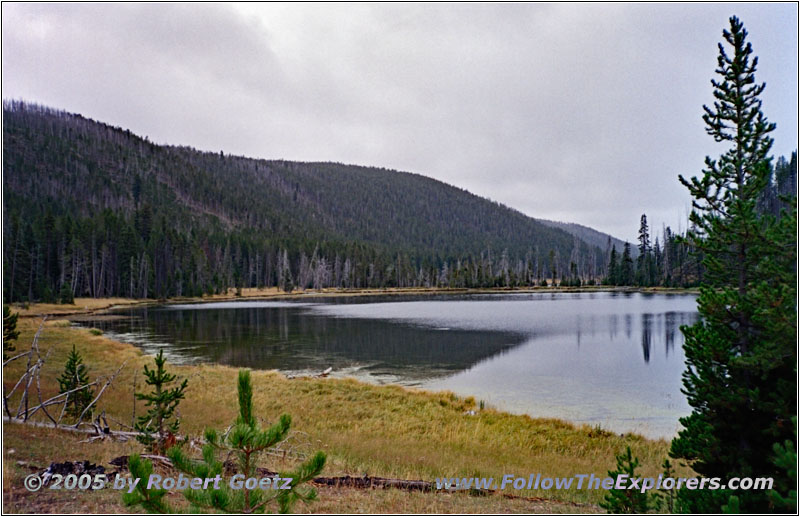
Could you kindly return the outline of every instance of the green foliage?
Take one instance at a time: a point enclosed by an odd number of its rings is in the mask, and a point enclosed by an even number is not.
[[[793,423],[795,434],[795,440],[786,440],[783,444],[777,443],[773,444],[774,458],[774,464],[786,473],[778,481],[778,490],[774,490],[770,491],[769,495],[772,502],[778,511],[789,513],[797,513],[797,502],[798,498],[797,487],[797,467],[798,463],[797,458],[797,417],[794,417]]]
[[[625,242],[621,261],[618,279],[620,285],[624,285],[628,286],[633,284],[634,278],[634,263],[631,254],[630,242]]]
[[[611,250],[609,257],[609,260],[607,268],[607,273],[606,277],[603,282],[606,285],[616,285],[620,284],[618,279],[620,274],[616,246],[614,245]]]
[[[610,513],[645,513],[650,509],[647,492],[635,489],[628,489],[627,487],[622,489],[612,488],[605,497],[603,501],[599,505]],[[639,459],[633,457],[630,446],[627,446],[625,452],[616,456],[617,465],[616,470],[608,471],[608,476],[615,480],[622,474],[626,474],[631,478],[635,478],[639,477],[635,470],[639,465]]]
[[[138,454],[134,454],[129,457],[128,464],[129,469],[132,479],[139,479],[134,491],[122,493],[123,504],[127,507],[140,506],[149,513],[162,514],[174,513],[173,508],[163,499],[168,490],[162,489],[147,489],[147,481],[153,472],[153,468],[152,464],[149,460],[143,459]]]
[[[13,342],[18,339],[19,333],[16,329],[18,317],[18,313],[12,313],[8,307],[4,305],[3,308],[3,358],[4,360],[8,359],[6,352],[12,352],[16,350]]]
[[[668,489],[666,488],[659,489],[656,495],[657,510],[662,513],[676,513],[676,502],[677,490],[673,487]],[[662,464],[662,479],[675,478],[675,472],[669,459],[665,458]]]
[[[89,384],[88,369],[83,363],[82,357],[77,351],[74,344],[72,350],[69,355],[63,372],[61,376],[58,380],[61,394],[81,387]],[[77,418],[91,402],[94,396],[93,390],[89,387],[85,387],[68,395],[66,413],[69,415]]]
[[[74,304],[74,296],[71,287],[67,283],[63,283],[61,287],[59,293],[59,303],[64,304]]]
[[[303,163],[263,160],[201,152],[187,147],[159,146],[125,131],[82,117],[26,103],[4,102],[3,132],[4,240],[4,299],[10,301],[50,297],[67,301],[65,284],[78,296],[175,297],[225,291],[227,287],[342,288],[434,286],[445,263],[449,272],[442,284],[457,287],[532,285],[537,278],[551,276],[543,271],[549,249],[557,253],[556,270],[566,271],[574,260],[583,279],[604,264],[601,250],[569,232],[590,229],[552,227],[499,204],[423,176],[384,169],[329,163]],[[507,263],[497,259],[505,248],[508,252]]]
[[[713,108],[704,106],[707,132],[718,142],[726,142],[730,147],[717,161],[707,157],[702,178],[680,179],[695,199],[691,220],[693,227],[686,237],[703,256],[705,276],[697,306],[702,317],[694,326],[683,327],[687,368],[683,375],[684,392],[693,410],[690,416],[681,419],[684,428],[672,442],[670,456],[684,460],[702,476],[719,478],[773,476],[778,482],[787,476],[772,463],[771,444],[792,439],[791,419],[796,412],[796,199],[787,199],[780,218],[758,211],[758,201],[770,181],[769,151],[772,141],[767,135],[775,128],[762,114],[759,96],[766,87],[755,82],[757,58],[753,57],[746,30],[735,16],[722,36],[734,54],[730,55],[721,43],[717,72],[720,80],[712,80],[716,102]],[[694,512],[718,512],[725,507],[730,511],[765,512],[772,508],[766,492],[720,490],[713,493],[683,489],[679,492],[680,508]]]
[[[137,436],[137,440],[149,447],[152,452],[156,454],[163,452],[171,434],[177,433],[180,425],[180,419],[175,416],[175,411],[178,405],[185,395],[184,393],[189,383],[185,378],[178,386],[168,388],[176,379],[176,375],[168,373],[165,369],[166,359],[163,355],[162,349],[155,358],[156,369],[152,370],[146,364],[144,368],[145,383],[153,388],[150,393],[135,393],[136,399],[146,401],[147,413],[139,418],[134,428],[142,434]]]
[[[201,462],[192,460],[180,449],[174,446],[166,453],[177,469],[193,477],[213,477],[223,472],[223,465],[217,458],[218,453],[236,458],[239,474],[243,474],[245,478],[260,477],[257,468],[259,457],[265,451],[286,439],[291,425],[291,417],[284,413],[276,423],[263,430],[254,413],[251,381],[249,371],[240,371],[238,381],[239,415],[231,428],[223,435],[212,429],[207,429],[205,433],[206,444],[203,449]],[[219,488],[187,489],[183,493],[192,506],[192,511],[213,510],[226,513],[242,513],[265,512],[269,503],[275,503],[280,513],[290,513],[296,501],[313,501],[316,497],[316,491],[303,486],[321,473],[326,460],[325,453],[319,452],[301,464],[294,471],[278,475],[283,479],[291,478],[290,489],[251,489],[246,486],[238,490],[233,490],[228,483],[220,484]]]

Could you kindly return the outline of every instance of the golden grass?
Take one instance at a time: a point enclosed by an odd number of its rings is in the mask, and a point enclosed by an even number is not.
[[[473,398],[462,398],[448,392],[432,393],[395,386],[375,386],[353,380],[299,378],[290,380],[275,371],[254,371],[254,404],[264,421],[274,421],[283,411],[293,415],[294,442],[305,452],[321,449],[329,455],[325,475],[368,475],[433,481],[437,477],[465,477],[484,476],[499,479],[505,474],[524,476],[538,472],[548,476],[568,476],[584,473],[602,475],[615,466],[614,455],[629,445],[642,462],[641,475],[657,476],[668,449],[668,442],[649,440],[637,435],[621,435],[551,419],[538,419],[490,410],[478,411]],[[69,350],[74,343],[90,370],[90,377],[112,373],[126,360],[125,367],[99,404],[114,421],[132,423],[134,373],[139,392],[143,386],[142,366],[153,361],[134,347],[92,334],[89,329],[66,326],[63,320],[48,320],[40,339],[41,352],[53,349],[42,371],[42,389],[45,397],[58,393],[56,379],[62,370]],[[453,494],[409,494],[392,491],[360,491],[341,489],[336,497],[309,511],[330,511],[465,512],[534,511],[530,502],[493,497],[485,504],[477,498]],[[208,426],[223,429],[236,418],[236,369],[218,365],[170,366],[170,370],[190,380],[186,398],[179,407],[182,420],[181,433],[198,436]],[[51,461],[77,460],[108,461],[114,455],[138,450],[138,444],[77,444],[78,438],[60,431],[23,429],[18,425],[4,425],[5,455],[10,447],[16,448],[16,457],[27,456],[45,465]],[[604,492],[572,489],[567,491],[503,491],[507,493],[579,503],[598,503]],[[18,352],[28,348],[40,321],[36,318],[19,319]],[[14,384],[25,367],[19,360],[5,368],[3,381],[7,391]],[[9,488],[9,477],[18,482],[20,477],[4,468],[4,494]],[[474,417],[464,413],[469,409],[477,411]],[[136,412],[144,411],[140,402]]]

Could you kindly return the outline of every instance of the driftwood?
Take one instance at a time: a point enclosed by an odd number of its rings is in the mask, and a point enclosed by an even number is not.
[[[97,395],[86,407],[80,415],[77,422],[73,427],[77,428],[81,423],[85,415],[100,398],[105,390],[108,388],[116,377],[124,367],[127,362],[126,360],[114,374],[109,377],[106,382]]]
[[[86,428],[78,428],[71,426],[57,426],[51,423],[45,422],[37,422],[27,421],[17,418],[11,418],[4,416],[2,421],[5,422],[26,425],[41,428],[56,429],[76,433],[96,435],[100,435],[117,439],[121,441],[126,441],[131,438],[142,434],[137,432],[119,431],[111,430],[98,422],[99,416],[93,424],[85,423],[81,424]]]
[[[292,379],[313,378],[324,378],[328,377],[333,370],[333,367],[329,367],[321,372],[316,374],[308,375],[292,375],[285,377],[290,380]]]
[[[3,388],[3,409],[5,413],[4,421],[21,422],[25,423],[40,410],[51,421],[54,428],[60,428],[71,394],[101,383],[102,376],[95,381],[62,393],[45,400],[42,395],[40,378],[42,368],[52,349],[48,349],[43,356],[39,347],[39,339],[48,318],[44,316],[34,336],[29,350],[16,355],[2,362],[4,367],[14,361],[23,358],[27,358],[25,370],[10,391],[6,393],[5,384]],[[72,427],[76,429],[80,427],[84,418],[97,403],[107,388],[111,385],[126,363],[123,363],[115,373],[108,377],[97,395],[83,410],[76,423]],[[13,414],[9,406],[11,398],[20,386],[22,390],[17,410]],[[48,411],[48,407],[64,404],[57,419]],[[38,405],[31,406],[31,389],[35,386]]]

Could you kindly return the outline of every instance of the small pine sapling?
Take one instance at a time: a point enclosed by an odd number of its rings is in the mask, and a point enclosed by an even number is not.
[[[239,415],[230,430],[222,436],[214,429],[207,429],[205,433],[206,444],[203,449],[203,460],[199,462],[189,459],[180,448],[173,447],[166,453],[177,469],[192,477],[209,478],[222,474],[223,464],[216,459],[217,453],[233,454],[238,463],[238,473],[243,475],[245,479],[258,477],[256,468],[259,455],[284,440],[288,434],[291,424],[291,417],[284,413],[276,423],[266,429],[262,429],[253,412],[252,389],[249,371],[244,370],[239,372],[238,385]],[[218,487],[198,490],[187,489],[183,494],[195,510],[215,510],[227,513],[243,513],[264,512],[268,504],[275,502],[280,513],[290,513],[296,501],[310,501],[316,498],[315,490],[303,486],[321,473],[326,460],[326,454],[318,452],[291,472],[280,474],[281,487],[275,487],[254,489],[244,485],[236,491],[224,483]],[[290,480],[287,489],[281,488],[286,480]]]
[[[174,511],[164,499],[164,497],[167,493],[167,489],[149,489],[147,481],[153,472],[153,465],[149,460],[143,459],[137,454],[129,456],[128,464],[131,478],[139,480],[132,492],[123,492],[123,504],[127,507],[140,506],[149,513],[162,514],[174,513]]]
[[[175,416],[175,411],[179,403],[184,397],[188,382],[185,378],[178,386],[171,388],[166,387],[176,380],[176,375],[168,373],[165,369],[166,360],[161,349],[155,359],[156,368],[152,370],[145,364],[144,371],[146,385],[151,385],[154,390],[150,393],[135,393],[136,399],[145,401],[145,405],[148,409],[145,415],[141,416],[135,426],[136,430],[142,434],[137,436],[137,440],[148,447],[155,454],[161,454],[166,448],[171,435],[177,434],[180,424],[180,419]]]
[[[656,495],[658,506],[658,510],[665,513],[676,513],[677,490],[673,485],[669,488],[660,489]],[[665,459],[662,465],[662,479],[675,478],[675,472],[669,459]]]
[[[93,390],[89,387],[88,370],[84,363],[74,344],[72,349],[65,364],[65,368],[61,376],[58,380],[59,384],[59,392],[64,393],[71,392],[66,397],[66,413],[71,416],[78,417],[91,402],[94,395]],[[85,388],[74,391],[82,386],[86,386]]]
[[[648,494],[636,489],[630,489],[626,487],[622,489],[612,488],[606,496],[603,501],[599,503],[601,507],[605,509],[610,513],[645,513],[649,510],[648,498]],[[608,476],[615,480],[624,473],[630,479],[639,477],[634,470],[639,466],[639,459],[633,457],[630,446],[627,446],[625,452],[616,456],[617,466],[616,470],[608,471]]]

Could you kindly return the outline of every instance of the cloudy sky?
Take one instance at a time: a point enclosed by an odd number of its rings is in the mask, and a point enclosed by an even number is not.
[[[767,82],[763,110],[776,124],[774,154],[789,154],[797,147],[798,105],[797,4],[512,4],[358,5],[16,4],[2,4],[2,97],[40,102],[130,129],[155,141],[258,157],[373,165],[425,174],[493,199],[533,216],[582,223],[627,239],[635,239],[640,214],[646,212],[653,226],[684,224],[689,200],[676,175],[698,175],[705,155],[721,151],[704,132],[701,105],[712,101],[709,81],[716,66],[717,43],[730,15],[737,14],[745,23],[759,61],[758,79]]]

